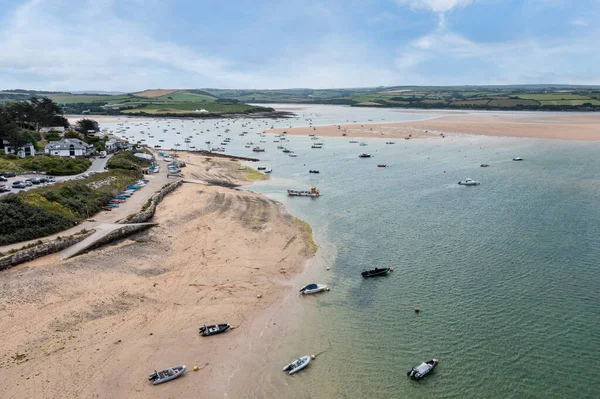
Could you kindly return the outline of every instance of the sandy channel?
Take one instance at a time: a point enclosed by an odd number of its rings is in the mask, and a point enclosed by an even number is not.
[[[207,398],[240,397],[231,376],[243,378],[245,365],[254,355],[251,348],[266,320],[280,308],[282,300],[296,290],[294,279],[315,250],[308,227],[285,212],[282,205],[258,194],[224,187],[185,184],[159,204],[155,218],[157,227],[108,247],[62,262],[57,255],[46,257],[0,273],[0,339],[2,343],[0,362],[0,398],[165,398],[202,397]],[[206,158],[190,154],[181,156],[189,163],[184,172],[191,178],[243,183],[247,176],[234,161]],[[189,371],[176,381],[156,386],[149,384],[146,375],[153,370],[185,363]],[[200,325],[226,321],[236,328],[224,334],[205,338],[198,335]],[[201,371],[191,371],[196,364]]]
[[[493,114],[458,115],[447,116],[421,121],[373,124],[347,124],[307,127],[270,129],[269,133],[281,133],[286,132],[293,135],[313,135],[328,137],[338,137],[344,134],[348,137],[373,138],[423,138],[440,137],[451,134],[468,134],[493,136],[592,141],[600,141],[600,114],[593,113],[587,114],[576,114],[546,115],[542,113],[507,114],[501,113]]]

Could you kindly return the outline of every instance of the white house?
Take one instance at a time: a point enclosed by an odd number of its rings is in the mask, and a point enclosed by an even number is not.
[[[3,139],[3,147],[5,154],[16,154],[19,158],[24,158],[27,156],[35,156],[35,148],[32,143],[27,143],[21,147],[15,147],[11,145],[9,141]]]
[[[56,156],[69,157],[86,157],[90,155],[93,149],[90,145],[78,139],[69,138],[59,141],[55,141],[51,142],[45,146],[45,153]]]

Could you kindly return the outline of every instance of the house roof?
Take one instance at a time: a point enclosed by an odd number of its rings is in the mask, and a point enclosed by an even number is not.
[[[73,145],[75,150],[79,149],[83,150],[87,150],[91,147],[88,144],[78,139],[63,139],[65,140],[51,142],[45,146],[45,149],[50,150],[70,150],[70,146]]]

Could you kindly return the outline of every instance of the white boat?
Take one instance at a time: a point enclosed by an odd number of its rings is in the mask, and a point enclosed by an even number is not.
[[[284,372],[288,372],[289,376],[301,370],[307,366],[310,362],[311,358],[311,356],[307,355],[297,359],[293,362],[284,367],[283,370]]]
[[[517,157],[513,158],[513,161],[520,161],[524,160],[520,157]]]
[[[466,181],[459,181],[458,184],[460,185],[473,186],[480,185],[480,182],[472,180],[473,179],[468,178],[464,180]]]
[[[153,385],[157,385],[174,379],[180,377],[186,370],[186,365],[176,366],[149,374],[148,378],[152,383]]]
[[[312,283],[314,284],[309,284],[301,288],[300,291],[303,294],[313,294],[324,291],[329,290],[328,286],[324,284],[320,284]]]
[[[270,167],[268,168],[263,172],[267,174],[268,174],[272,172],[272,170]]]

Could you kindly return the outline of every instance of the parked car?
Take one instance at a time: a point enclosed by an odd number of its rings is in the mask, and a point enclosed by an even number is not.
[[[86,179],[90,177],[91,176],[87,173],[84,173],[80,176],[84,179]]]
[[[28,186],[32,186],[33,184],[31,180],[33,179],[27,179],[22,182],[24,183]]]
[[[16,173],[12,172],[0,172],[0,176],[1,175],[7,178],[11,177],[15,177],[16,175]]]
[[[44,183],[48,183],[49,181],[50,180],[44,177],[42,177],[37,180],[41,181],[39,182],[43,184]]]
[[[53,176],[49,176],[47,177],[48,181],[49,182],[56,182],[56,178]]]
[[[31,182],[35,185],[37,185],[41,184],[41,183],[40,179],[36,178],[32,179],[31,178]]]
[[[0,192],[7,192],[11,191],[11,190],[10,186],[6,185],[0,185]]]
[[[0,181],[3,182],[7,182],[8,180],[7,178],[1,175],[0,176]]]
[[[22,189],[27,187],[27,185],[22,181],[14,181],[12,185],[13,188],[17,188]]]

